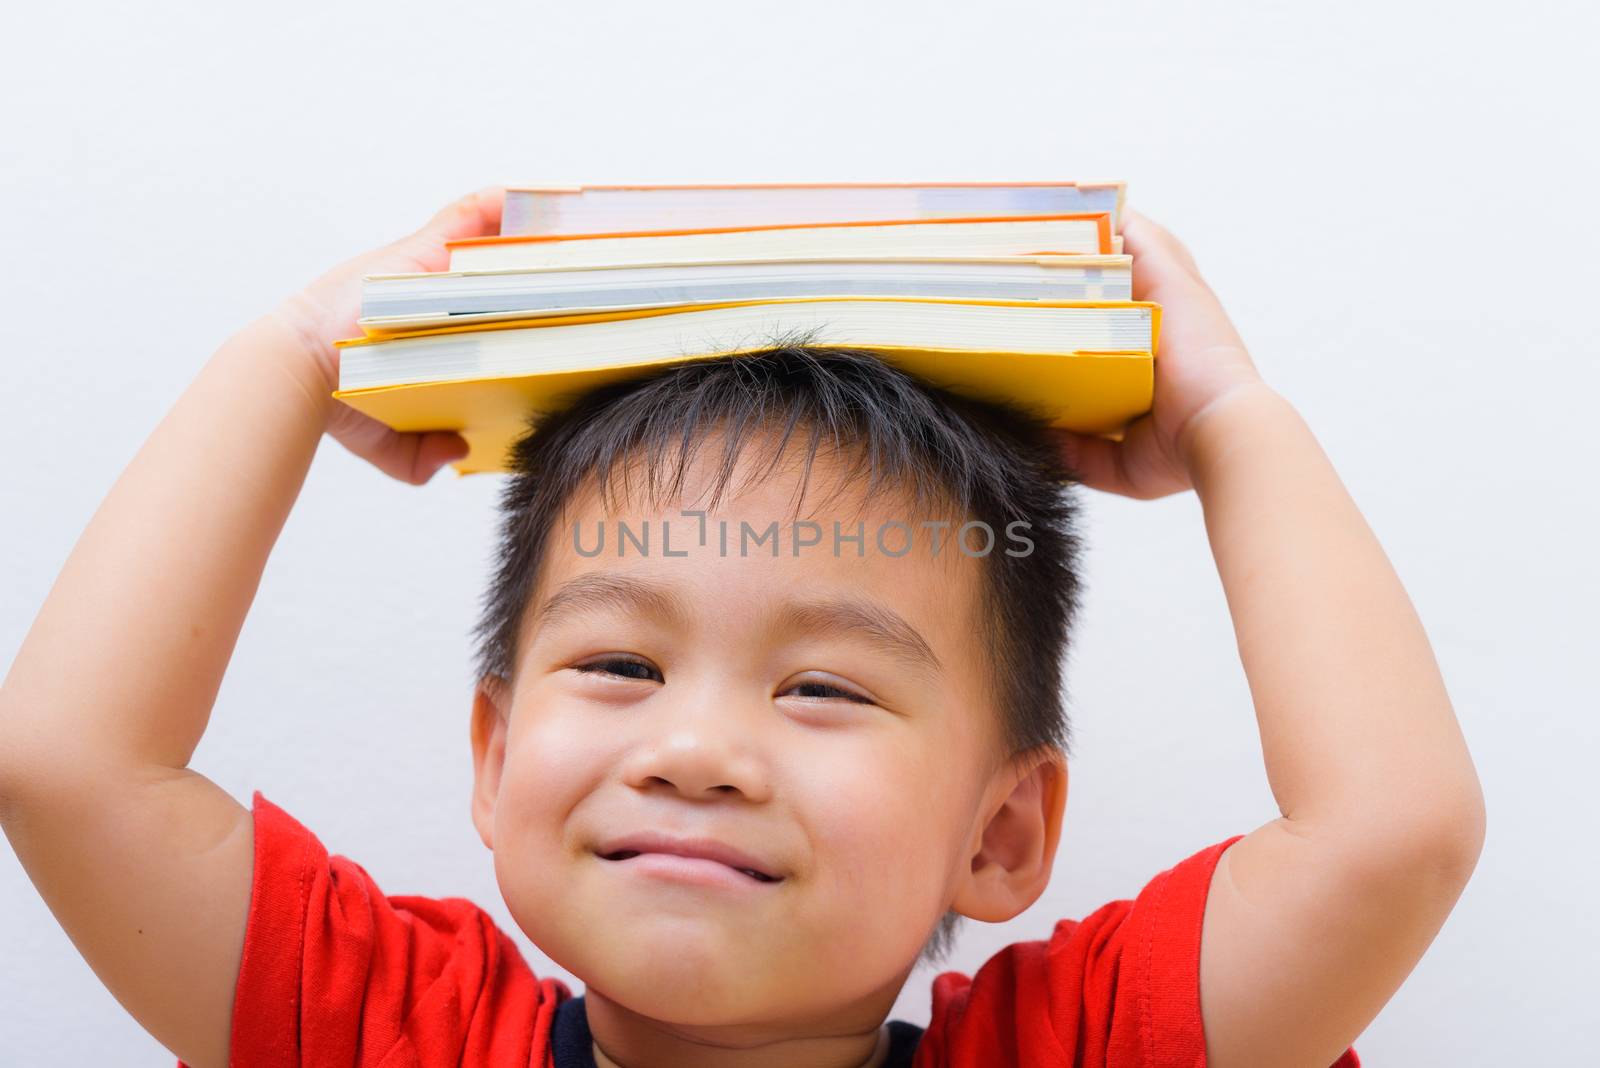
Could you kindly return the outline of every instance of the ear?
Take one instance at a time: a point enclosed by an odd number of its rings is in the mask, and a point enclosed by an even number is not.
[[[471,806],[473,822],[485,846],[493,849],[492,833],[495,809],[504,759],[509,710],[509,687],[500,676],[488,676],[478,682],[473,699],[471,738],[474,766],[474,782]]]
[[[950,908],[957,913],[985,922],[1002,922],[1013,918],[1035,902],[1049,881],[1059,840],[1067,789],[1067,768],[1060,750],[1050,749],[1004,766],[997,773],[984,802],[985,820]]]

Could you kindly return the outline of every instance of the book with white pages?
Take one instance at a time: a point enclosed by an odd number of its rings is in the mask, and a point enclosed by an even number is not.
[[[459,239],[449,243],[449,271],[567,269],[689,262],[719,262],[782,259],[849,259],[863,256],[921,258],[984,258],[1062,254],[1108,255],[1121,253],[1121,242],[1107,213],[1030,217],[996,217],[880,221],[706,229],[660,229],[630,232],[540,236],[495,236]]]
[[[663,219],[672,219],[685,228],[724,227],[861,220],[1108,213],[1118,231],[1125,187],[1121,181],[944,182],[917,182],[528,186],[511,187],[506,192],[501,228],[503,235],[588,233],[653,228]]]
[[[559,268],[522,271],[450,272],[369,276],[364,282],[361,325],[393,329],[406,323],[489,321],[496,318],[683,304],[700,304],[805,297],[862,296],[1074,301],[1117,301],[1131,299],[1131,256],[1055,255],[988,259],[868,257],[846,260],[767,260],[616,267],[573,270]]]

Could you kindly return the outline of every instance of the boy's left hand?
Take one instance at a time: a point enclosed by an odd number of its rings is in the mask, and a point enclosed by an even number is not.
[[[371,274],[445,271],[448,264],[447,240],[493,235],[499,230],[504,194],[503,187],[489,186],[447,205],[418,231],[391,244],[356,257],[337,266],[282,303],[269,317],[287,328],[295,339],[294,352],[288,356],[326,412],[325,432],[390,476],[415,484],[426,483],[443,465],[467,455],[467,442],[455,431],[400,433],[369,416],[331,398],[339,383],[339,351],[332,342],[361,335],[358,325],[362,278]]]
[[[1140,214],[1127,211],[1123,231],[1125,247],[1133,257],[1134,297],[1163,305],[1163,323],[1155,369],[1153,410],[1129,425],[1121,442],[1064,430],[1056,431],[1066,460],[1086,486],[1138,499],[1153,499],[1192,488],[1188,447],[1200,414],[1237,389],[1265,386],[1234,326],[1185,247],[1169,232]]]

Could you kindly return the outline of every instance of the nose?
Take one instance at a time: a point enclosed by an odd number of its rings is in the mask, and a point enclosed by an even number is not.
[[[625,782],[643,791],[668,790],[694,800],[739,797],[757,803],[771,798],[770,767],[761,756],[758,739],[732,702],[704,698],[673,703],[657,702],[646,715],[656,720],[637,740],[624,765]]]

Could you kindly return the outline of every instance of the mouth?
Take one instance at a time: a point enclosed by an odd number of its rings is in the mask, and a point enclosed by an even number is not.
[[[630,850],[623,850],[598,855],[609,861],[624,861],[643,856],[679,856],[687,860],[715,863],[721,862],[710,861],[706,858],[689,857],[682,854],[662,853],[647,853]],[[781,877],[770,875],[757,869],[746,867],[737,867],[730,865],[721,865],[739,873],[759,883],[773,883],[782,881]]]
[[[718,871],[736,873],[752,883],[771,884],[782,882],[784,877],[773,863],[744,852],[730,845],[711,838],[681,838],[652,834],[630,836],[601,843],[593,852],[602,859],[610,862],[664,873],[712,875]]]

